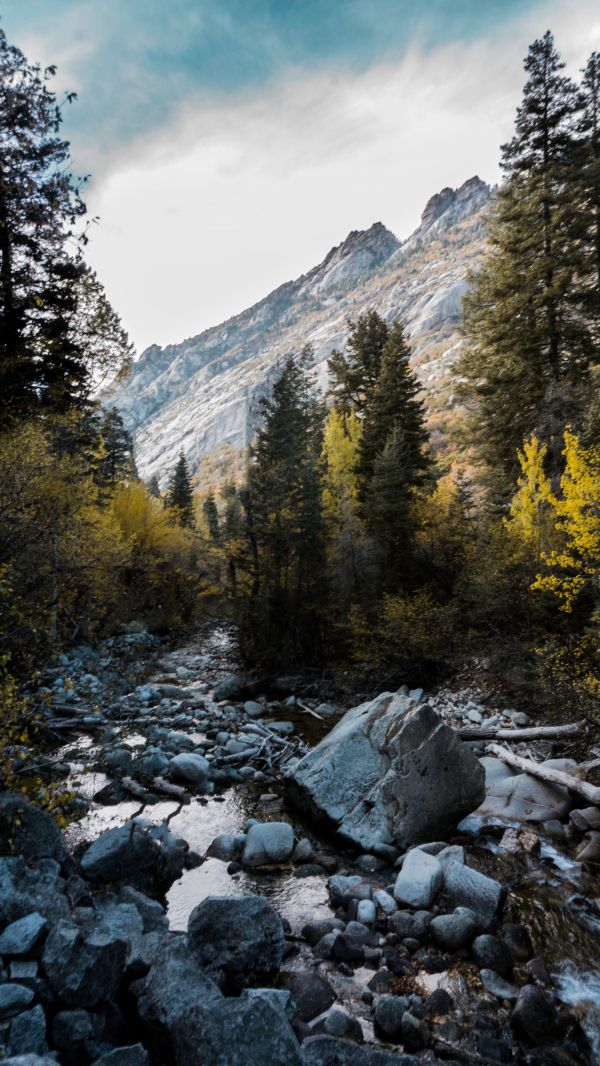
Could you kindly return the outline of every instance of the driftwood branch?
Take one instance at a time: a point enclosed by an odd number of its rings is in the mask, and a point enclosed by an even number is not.
[[[190,798],[184,787],[175,784],[166,780],[160,776],[153,777],[153,787],[156,791],[178,799],[185,803],[190,802]]]
[[[520,741],[538,739],[550,739],[581,735],[585,727],[585,722],[579,722],[565,725],[528,727],[524,728],[496,728],[464,727],[455,730],[462,739],[496,739],[508,741]]]
[[[531,760],[518,756],[496,744],[490,744],[487,749],[490,754],[494,755],[511,767],[522,771],[549,783],[564,787],[570,791],[582,796],[591,804],[595,806],[600,806],[600,788],[582,780],[573,775],[557,769],[541,765]]]

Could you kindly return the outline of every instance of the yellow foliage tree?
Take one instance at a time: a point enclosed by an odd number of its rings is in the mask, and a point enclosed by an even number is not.
[[[552,518],[556,502],[549,479],[544,470],[547,453],[547,446],[541,443],[536,436],[532,435],[517,453],[521,470],[517,491],[511,501],[508,522],[509,527],[516,536],[535,551],[536,558],[540,558],[544,550],[549,547],[548,540],[554,527]]]
[[[545,572],[538,574],[532,587],[552,592],[559,600],[561,610],[570,614],[583,591],[588,589],[596,599],[600,591],[600,451],[594,447],[584,448],[575,434],[568,430],[564,436],[564,455],[565,465],[558,496],[547,494],[563,543],[561,547],[541,554],[546,568]]]
[[[341,510],[345,509],[346,503],[355,504],[358,499],[358,491],[356,471],[356,465],[362,429],[361,423],[354,412],[348,414],[332,409],[327,418],[324,434],[323,453],[325,468],[323,496],[324,511],[327,520],[334,523],[339,519]]]

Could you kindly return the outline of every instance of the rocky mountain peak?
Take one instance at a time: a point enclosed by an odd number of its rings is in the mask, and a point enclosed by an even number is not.
[[[476,175],[466,181],[459,187],[455,189],[448,187],[444,188],[429,199],[422,214],[419,232],[428,229],[443,216],[450,214],[448,221],[457,222],[459,214],[463,217],[480,208],[491,192],[490,187]]]
[[[400,246],[398,239],[380,221],[365,230],[352,230],[341,244],[332,248],[316,272],[316,276],[312,280],[311,289],[316,292],[344,285],[385,262]]]

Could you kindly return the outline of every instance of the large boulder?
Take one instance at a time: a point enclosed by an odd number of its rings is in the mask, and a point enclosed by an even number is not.
[[[119,827],[107,830],[88,847],[81,859],[81,869],[89,880],[104,883],[127,883],[144,892],[159,893],[169,888],[171,884],[182,875],[185,857],[185,847],[169,831],[165,825],[151,827],[137,821],[130,821]]]
[[[416,705],[407,695],[386,693],[349,711],[325,738],[287,773],[286,782],[289,797],[298,806],[334,829],[343,837],[364,850],[373,851],[391,845],[404,849],[414,844],[442,838],[453,830],[461,819],[480,805],[485,796],[484,771],[475,755],[427,704]]]
[[[285,939],[281,919],[269,901],[260,895],[238,898],[208,897],[192,911],[188,924],[188,939],[191,951],[207,975],[225,992],[239,992],[242,988],[272,983],[276,978],[282,961]]]
[[[42,965],[51,987],[60,1000],[70,1006],[90,1008],[101,1002],[109,1002],[113,999],[125,970],[128,945],[124,940],[107,932],[93,932],[86,937],[74,924],[63,920],[58,923],[49,935],[43,954]]]

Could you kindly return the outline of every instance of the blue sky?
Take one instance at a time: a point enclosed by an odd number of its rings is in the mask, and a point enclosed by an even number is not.
[[[427,197],[446,184],[457,185],[477,171],[488,180],[497,180],[498,146],[509,134],[523,79],[522,60],[529,42],[550,27],[573,73],[600,41],[600,12],[591,0],[161,0],[0,0],[0,13],[6,34],[34,61],[59,64],[58,87],[76,89],[80,100],[67,111],[65,124],[77,173],[93,172],[87,203],[102,220],[89,253],[137,346],[179,340],[243,308],[281,282],[308,269],[351,230],[380,220],[403,237],[414,227]]]

